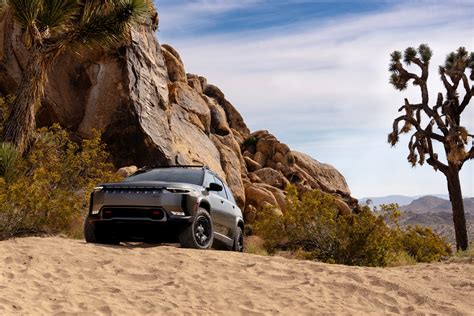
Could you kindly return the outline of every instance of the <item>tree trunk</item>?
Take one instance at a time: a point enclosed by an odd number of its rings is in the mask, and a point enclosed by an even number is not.
[[[455,166],[450,165],[449,170],[446,176],[447,176],[449,195],[452,206],[454,226],[455,230],[456,240],[456,246],[457,250],[466,250],[468,246],[468,238],[467,233],[465,216],[462,193],[459,176],[459,169]]]
[[[47,62],[45,58],[39,50],[32,53],[26,68],[23,73],[13,104],[9,107],[9,115],[5,124],[3,134],[3,141],[11,143],[16,147],[20,154],[23,154],[27,147],[31,135],[35,128],[36,124],[35,119],[36,111],[40,104],[44,95],[44,87],[46,83],[47,69]]]

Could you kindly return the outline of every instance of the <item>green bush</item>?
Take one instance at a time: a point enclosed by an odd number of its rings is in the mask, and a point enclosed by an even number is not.
[[[433,232],[431,228],[424,227],[418,226],[409,226],[404,232],[402,236],[402,241],[403,247],[408,254],[414,258],[418,262],[427,262],[438,261],[443,257],[451,254],[451,247],[440,236]]]
[[[36,131],[32,145],[25,157],[19,158],[14,171],[15,176],[13,181],[9,181],[3,176],[4,181],[0,181],[0,240],[18,235],[42,233],[54,234],[63,233],[77,236],[80,223],[87,210],[90,192],[97,183],[114,180],[113,168],[111,164],[107,163],[108,155],[100,139],[100,134],[96,133],[90,140],[84,140],[80,145],[71,141],[66,131],[56,125],[50,128],[43,128]]]
[[[270,254],[279,251],[291,251],[299,254],[304,253],[305,258],[325,262],[352,265],[379,266],[395,265],[402,260],[409,261],[406,256],[412,256],[419,261],[428,259],[437,260],[445,254],[447,244],[433,233],[426,239],[415,238],[411,230],[405,231],[401,230],[398,224],[399,213],[395,205],[383,206],[381,212],[374,213],[368,207],[362,208],[360,212],[347,215],[339,215],[338,207],[333,196],[317,190],[307,192],[299,197],[295,187],[289,186],[287,197],[287,211],[281,216],[276,215],[268,209],[262,212],[255,226],[256,233],[264,239],[264,246]],[[417,257],[416,248],[423,255]]]

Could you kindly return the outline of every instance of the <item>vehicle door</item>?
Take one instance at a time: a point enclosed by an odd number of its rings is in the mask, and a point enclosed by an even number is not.
[[[230,210],[232,215],[231,222],[234,226],[236,225],[237,221],[237,219],[242,217],[242,214],[233,195],[233,194],[228,185],[225,185],[226,192],[228,197],[228,201],[230,205]],[[232,228],[235,229],[235,228],[236,227]]]
[[[213,223],[214,228],[214,232],[225,236],[226,231],[225,220],[225,192],[223,188],[223,191],[218,192],[214,191],[209,191],[209,200],[211,208],[211,216]],[[206,173],[204,185],[208,189],[211,183],[215,183],[222,184],[217,182],[215,177],[211,173]]]
[[[233,240],[236,223],[236,205],[231,192],[228,186],[221,181],[221,180],[216,178],[217,183],[222,185],[224,189],[226,196],[224,202],[224,219],[225,231],[226,231],[225,235],[229,238]]]

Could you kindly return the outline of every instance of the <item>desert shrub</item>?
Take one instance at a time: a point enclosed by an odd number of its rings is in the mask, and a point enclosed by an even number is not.
[[[36,131],[32,145],[27,154],[17,163],[14,181],[0,181],[0,239],[8,238],[16,235],[40,233],[69,233],[74,224],[81,220],[87,209],[90,192],[97,183],[114,180],[112,164],[107,163],[108,154],[100,140],[100,134],[96,132],[93,137],[78,144],[71,141],[66,131],[56,125],[50,128],[43,128]]]
[[[291,251],[303,258],[331,263],[335,263],[351,265],[376,266],[398,265],[402,262],[412,262],[410,256],[419,261],[429,256],[417,256],[411,251],[419,248],[428,249],[431,260],[438,260],[444,253],[445,248],[433,247],[432,243],[437,243],[438,239],[421,240],[413,237],[411,231],[406,232],[400,229],[398,222],[399,213],[396,205],[390,205],[382,207],[381,211],[376,213],[371,211],[369,207],[362,207],[359,212],[340,216],[334,196],[316,190],[307,192],[299,196],[295,187],[289,186],[287,196],[287,211],[280,217],[269,209],[263,211],[255,225],[256,233],[264,239],[264,246],[270,254],[280,251]],[[414,243],[408,244],[408,239]],[[422,254],[426,252],[419,250]]]
[[[265,246],[269,252],[273,253],[277,250],[288,250],[306,252],[305,257],[320,261],[334,263],[375,266],[386,265],[390,251],[394,246],[393,232],[384,222],[382,217],[374,215],[368,208],[364,208],[359,214],[353,214],[346,216],[340,216],[333,196],[317,190],[307,192],[300,197],[294,187],[289,187],[287,197],[287,211],[281,216],[276,216],[270,211],[264,211],[256,226],[257,234],[263,237],[265,241]]]
[[[418,262],[427,262],[438,261],[443,257],[451,254],[451,248],[449,244],[438,235],[432,231],[432,229],[428,227],[416,226],[408,226],[403,232],[402,237],[402,241],[403,247],[408,254],[413,257]]]

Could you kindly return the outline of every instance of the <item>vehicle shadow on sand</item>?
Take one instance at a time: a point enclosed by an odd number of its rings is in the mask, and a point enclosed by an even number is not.
[[[170,247],[180,248],[180,244],[176,243],[150,243],[140,242],[136,241],[138,242],[120,242],[120,244],[102,244],[98,243],[92,244],[95,246],[107,248],[120,248],[137,249],[141,249],[154,248],[161,247],[165,246]],[[83,240],[83,244],[91,244],[84,241]]]
[[[139,248],[153,248],[166,246],[171,247],[180,248],[180,244],[178,243],[155,243],[135,242],[122,242],[117,246],[122,246],[122,247],[134,249]]]

